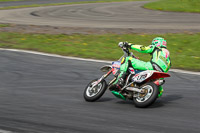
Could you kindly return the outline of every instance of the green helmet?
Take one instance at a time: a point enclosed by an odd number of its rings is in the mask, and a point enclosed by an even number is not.
[[[161,47],[165,47],[166,48],[167,47],[167,43],[165,39],[161,37],[157,37],[153,39],[152,44],[154,46],[160,48]]]

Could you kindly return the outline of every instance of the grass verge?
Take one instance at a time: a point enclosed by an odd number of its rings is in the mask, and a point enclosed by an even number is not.
[[[184,69],[189,70],[200,71],[200,52],[199,54],[200,46],[200,33],[192,34],[172,34],[154,35],[142,34],[144,35],[134,34],[130,34],[118,35],[114,34],[98,35],[84,35],[80,34],[66,35],[61,34],[61,35],[36,34],[26,34],[14,33],[0,32],[0,47],[5,48],[10,48],[31,50],[44,52],[76,57],[89,58],[109,60],[116,60],[123,54],[121,50],[117,45],[119,41],[127,41],[146,45],[150,44],[153,38],[159,36],[166,38],[168,42],[168,48],[171,52],[172,66],[174,68]],[[140,57],[140,59],[146,61],[150,60],[150,54],[143,54],[133,51],[135,55]]]
[[[0,10],[13,9],[21,8],[34,7],[49,6],[65,5],[75,4],[79,4],[92,3],[96,3],[111,2],[118,2],[133,1],[145,1],[143,0],[98,0],[96,1],[89,1],[75,2],[60,3],[43,4],[37,4],[27,5],[13,6],[5,7],[1,7]],[[147,1],[149,0],[144,0]]]
[[[9,27],[11,25],[7,24],[1,24],[0,22],[0,28],[3,27]]]
[[[0,0],[0,2],[4,2],[15,1],[26,1],[24,0]]]
[[[167,11],[184,12],[191,12],[200,13],[200,0],[160,0],[160,1],[149,3],[144,5],[144,8],[156,10]]]

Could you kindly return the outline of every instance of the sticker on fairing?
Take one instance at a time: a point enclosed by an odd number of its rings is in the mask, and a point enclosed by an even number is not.
[[[120,70],[121,63],[118,61],[114,62],[112,64],[112,72],[114,76],[118,70]]]
[[[135,75],[132,79],[134,82],[139,82],[140,83],[147,79],[148,78],[152,75],[153,71],[151,71],[147,70],[147,71],[140,72],[140,73]]]

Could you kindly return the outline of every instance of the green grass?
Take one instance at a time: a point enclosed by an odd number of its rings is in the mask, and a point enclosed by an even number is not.
[[[200,0],[160,0],[160,1],[149,3],[144,5],[145,8],[150,9],[156,10],[167,11],[184,12],[191,12],[200,13]]]
[[[80,34],[68,35],[58,35],[36,34],[26,34],[14,33],[0,32],[0,47],[6,48],[10,48],[31,50],[44,52],[76,57],[89,58],[109,60],[116,60],[123,54],[121,50],[117,45],[119,41],[126,41],[133,42],[139,44],[149,45],[154,37],[159,36],[163,37],[167,40],[168,44],[168,48],[171,52],[172,66],[174,68],[184,69],[189,70],[200,71],[200,42],[199,37],[200,39],[200,33],[192,34],[174,34],[152,35],[127,34],[121,35],[112,34],[100,35],[84,35]],[[139,58],[146,61],[150,60],[150,54],[143,54],[133,51],[135,55],[141,57]]]
[[[4,2],[15,1],[26,1],[24,0],[0,0],[0,2]]]
[[[11,25],[7,24],[0,24],[0,28],[3,27],[9,27]]]
[[[149,3],[144,5],[144,8],[156,10],[167,11],[184,12],[191,12],[200,13],[200,0],[159,0],[161,1],[153,2]],[[23,8],[32,7],[49,6],[63,5],[76,4],[93,3],[111,2],[116,2],[133,1],[149,1],[147,0],[96,0],[98,1],[93,1],[75,2],[60,3],[46,4],[39,4],[25,5],[17,6],[1,7],[0,9],[10,9]],[[0,0],[0,2],[11,1],[23,1],[21,0]]]
[[[59,3],[45,4],[37,4],[27,5],[13,6],[5,7],[1,7],[0,10],[13,9],[21,8],[34,7],[49,6],[65,5],[75,4],[79,4],[92,3],[96,3],[111,2],[118,2],[133,1],[145,1],[143,0],[97,0],[95,1],[90,1],[76,2]],[[147,1],[149,0],[144,0]]]

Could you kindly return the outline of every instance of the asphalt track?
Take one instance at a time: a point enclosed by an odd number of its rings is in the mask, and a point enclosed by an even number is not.
[[[169,30],[170,29],[175,30],[173,29],[181,30],[179,29],[186,30],[188,29],[193,30],[200,30],[200,14],[196,13],[181,13],[167,12],[148,10],[140,7],[148,1],[138,1],[134,2],[127,2],[105,3],[95,3],[87,4],[69,5],[59,6],[45,7],[29,8],[9,10],[4,10],[0,11],[0,23],[9,23],[39,25],[61,26],[66,27],[74,27],[107,28],[122,28],[145,29],[165,29]]]
[[[199,133],[200,129],[200,113],[199,82],[200,76],[177,73],[170,72],[171,78],[166,79],[165,90],[163,97],[157,100],[155,104],[145,109],[136,108],[131,101],[125,101],[115,98],[108,90],[105,94],[99,101],[92,103],[85,102],[82,95],[85,87],[89,81],[102,75],[98,69],[105,63],[103,63],[66,59],[16,52],[0,51],[0,128],[0,132],[5,133],[8,131],[19,133],[112,133],[122,132],[133,133],[143,133],[147,132],[152,133]],[[65,26],[64,23],[69,24],[70,21],[75,22],[81,22],[82,26],[87,26],[87,17],[91,18],[89,24],[100,20],[101,26],[111,25],[115,26],[124,25],[130,26],[130,22],[138,28],[146,23],[146,28],[156,28],[156,23],[159,29],[163,25],[173,28],[199,28],[199,14],[181,13],[171,13],[147,10],[137,7],[142,13],[135,11],[134,8],[124,8],[130,5],[134,6],[136,4],[122,4],[118,10],[119,5],[115,4],[104,4],[99,4],[101,8],[97,7],[97,4],[68,6],[39,8],[21,9],[5,11],[0,11],[0,22],[19,23],[23,23],[27,24],[32,23],[42,25],[47,25],[56,24]],[[122,19],[127,17],[129,12],[134,12],[134,19]],[[62,11],[66,13],[60,16],[58,16]],[[121,15],[127,11],[127,16]],[[74,12],[74,16],[70,15]],[[154,11],[154,15],[150,14]],[[89,6],[91,11],[89,12]],[[119,18],[120,14],[122,18]],[[143,17],[147,17],[145,20]]]
[[[45,4],[56,3],[60,3],[73,2],[88,1],[97,1],[95,0],[26,0],[24,1],[16,1],[4,2],[0,2],[0,7],[16,6],[25,5],[40,4]]]
[[[104,63],[91,62],[58,58],[17,52],[1,51],[0,54],[0,123],[0,129],[3,130],[21,133],[96,133],[109,132],[116,133],[129,132],[142,133],[146,132],[153,133],[166,133],[170,132],[183,133],[199,133],[200,129],[200,105],[199,80],[200,76],[176,73],[169,72],[172,77],[167,79],[165,86],[165,92],[163,97],[157,100],[155,104],[145,109],[136,108],[131,101],[124,101],[116,98],[107,90],[105,94],[99,101],[93,103],[85,102],[83,98],[83,91],[86,85],[89,81],[102,75],[102,73],[98,70]]]

